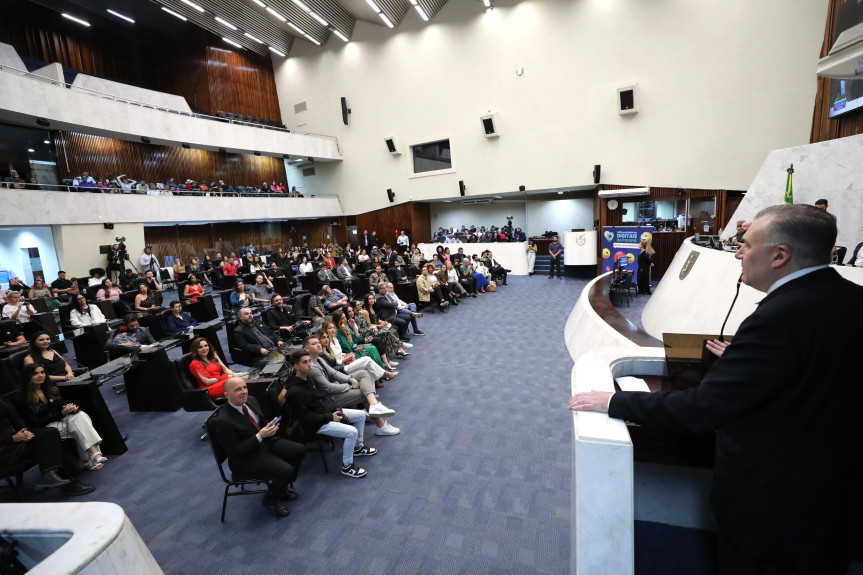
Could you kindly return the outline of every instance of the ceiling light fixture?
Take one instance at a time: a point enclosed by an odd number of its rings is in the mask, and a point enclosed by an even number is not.
[[[81,19],[71,16],[65,13],[61,13],[62,17],[66,18],[80,24],[85,26],[90,27],[90,23]]]
[[[280,21],[285,22],[288,20],[283,16],[271,8],[270,7],[266,7],[266,11],[270,13],[274,16],[278,18]]]
[[[184,21],[188,21],[186,17],[171,10],[166,7],[162,6],[161,9],[166,12]]]
[[[244,36],[260,44],[264,44],[264,42],[256,37],[246,32],[244,32]]]
[[[260,0],[253,0],[256,4],[263,8],[266,8],[266,5]]]
[[[311,12],[311,8],[310,8],[300,0],[292,0],[294,4],[301,8],[302,9],[306,12]]]
[[[134,24],[135,20],[110,9],[105,10],[111,14],[117,17],[127,21]]]
[[[223,41],[232,45],[238,48],[244,48],[240,44],[227,38],[223,37],[222,36]]]
[[[285,57],[285,53],[282,52],[270,46],[269,49],[269,50],[278,55],[282,57]]]
[[[237,27],[223,19],[217,16],[216,15],[215,20],[221,24],[235,31],[237,30]]]
[[[366,0],[367,4],[378,14],[382,11],[380,9],[373,0]]]
[[[314,38],[307,34],[305,34],[305,37],[310,41],[319,46],[322,44]]]
[[[288,22],[288,25],[302,35],[305,35],[305,32],[297,26],[292,22]]]
[[[30,148],[28,148],[28,153],[34,153],[35,151],[34,149]]]
[[[43,143],[46,144],[50,144],[50,140],[44,140]]]
[[[328,26],[328,22],[320,16],[313,11],[309,11],[309,15],[316,20],[323,26]]]
[[[378,14],[384,23],[390,28],[394,28],[393,24],[386,15],[382,12]]]
[[[337,29],[332,30],[332,32],[338,37],[345,42],[349,42],[349,39]]]
[[[415,7],[416,10],[420,16],[422,20],[427,22],[429,19],[428,17],[422,8],[422,7],[417,4]]]
[[[204,13],[204,8],[190,0],[181,0],[183,3],[202,13]]]
[[[491,0],[483,0],[483,3],[486,8],[491,8]]]

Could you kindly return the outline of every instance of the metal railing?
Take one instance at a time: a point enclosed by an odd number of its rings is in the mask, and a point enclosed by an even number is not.
[[[172,196],[223,197],[278,197],[282,198],[299,197],[316,199],[325,198],[337,198],[337,194],[321,194],[297,196],[293,196],[288,192],[262,192],[259,188],[242,186],[231,186],[229,190],[220,191],[206,190],[169,189],[160,183],[153,189],[126,189],[115,187],[83,186],[66,183],[60,184],[44,184],[20,182],[0,182],[0,189],[40,190],[45,191],[80,193],[111,194],[129,195]]]

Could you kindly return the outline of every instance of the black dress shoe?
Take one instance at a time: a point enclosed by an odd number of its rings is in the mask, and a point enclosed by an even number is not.
[[[72,480],[60,477],[55,469],[44,473],[43,473],[36,487],[41,488],[47,488],[60,487],[72,483]]]
[[[287,517],[290,513],[288,509],[283,506],[282,503],[274,499],[271,495],[267,494],[263,500],[263,504],[277,519],[283,517]]]
[[[62,487],[61,492],[67,495],[84,495],[95,491],[96,487],[93,485],[82,482],[77,479]]]
[[[293,501],[299,498],[299,493],[294,490],[290,487],[287,487],[285,491],[285,499],[288,501]]]

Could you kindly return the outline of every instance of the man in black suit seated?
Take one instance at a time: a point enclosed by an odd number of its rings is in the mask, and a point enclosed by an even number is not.
[[[681,432],[700,433],[717,430],[712,504],[719,530],[719,565],[721,574],[778,573],[845,574],[853,537],[859,537],[860,504],[863,444],[859,414],[863,399],[859,362],[855,361],[859,346],[859,318],[863,316],[863,287],[849,282],[828,266],[838,230],[832,216],[809,205],[789,205],[769,207],[757,214],[734,257],[742,261],[742,282],[766,294],[754,312],[741,324],[730,345],[709,341],[708,348],[721,357],[712,365],[699,386],[686,390],[654,393],[634,392],[579,392],[569,402],[570,409],[606,412],[612,417]]]
[[[272,480],[270,491],[264,498],[263,504],[277,517],[286,517],[289,513],[283,502],[296,500],[299,494],[290,487],[296,480],[307,449],[301,444],[276,436],[279,426],[275,419],[269,422],[265,421],[259,406],[254,398],[248,396],[247,384],[242,378],[232,377],[225,381],[225,396],[228,400],[213,421],[213,439],[227,454],[230,469],[234,474]]]
[[[340,265],[336,268],[336,273],[339,279],[343,280],[346,286],[354,279],[355,275],[354,271],[352,267],[349,263],[347,258],[343,258]]]
[[[386,287],[388,281],[384,280],[377,284],[377,292],[374,308],[375,313],[379,318],[388,322],[396,326],[399,335],[399,339],[403,341],[411,341],[406,337],[409,324],[408,320],[399,316],[397,304],[394,303],[386,297]]]
[[[25,461],[34,461],[40,467],[41,477],[36,486],[40,488],[62,487],[63,493],[71,495],[82,495],[95,491],[95,487],[77,480],[77,463],[74,458],[64,457],[59,430],[53,427],[27,428],[25,423],[11,404],[0,395],[0,464],[6,465]]]
[[[233,357],[238,362],[260,370],[267,363],[269,354],[280,347],[284,343],[277,334],[259,320],[255,320],[251,308],[243,307],[237,313],[237,325],[233,333],[234,345],[246,355],[242,358]]]
[[[408,281],[407,274],[399,261],[396,261],[393,266],[388,272],[389,278],[394,282],[399,283],[403,283]]]
[[[290,306],[285,304],[282,296],[276,293],[271,300],[272,306],[265,313],[265,324],[274,332],[288,338],[295,337],[305,337],[312,322],[302,320],[298,317]]]

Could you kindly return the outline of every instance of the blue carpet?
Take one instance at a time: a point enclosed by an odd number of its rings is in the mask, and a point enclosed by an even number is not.
[[[325,475],[317,452],[309,453],[296,486],[302,497],[289,505],[291,516],[278,522],[264,510],[258,495],[230,499],[225,524],[219,523],[222,486],[208,444],[198,439],[206,413],[130,413],[125,395],[115,395],[107,383],[101,389],[120,429],[129,433],[127,454],[109,460],[103,470],[84,474],[98,489],[84,500],[115,502],[121,505],[166,573],[214,573],[267,572],[301,574],[347,569],[352,573],[560,573],[569,570],[571,465],[570,415],[565,408],[572,364],[561,337],[562,327],[585,281],[521,277],[494,293],[463,301],[448,314],[428,313],[419,322],[427,337],[415,337],[411,356],[399,364],[400,375],[380,390],[381,401],[398,412],[390,421],[403,431],[398,437],[376,437],[372,425],[366,426],[367,443],[380,449],[378,456],[357,460],[369,473],[364,480],[335,475],[341,452],[326,452],[331,474]],[[29,501],[56,501],[56,491],[26,492]],[[37,476],[33,470],[24,479],[31,488]],[[9,501],[9,494],[0,491],[0,501]]]

